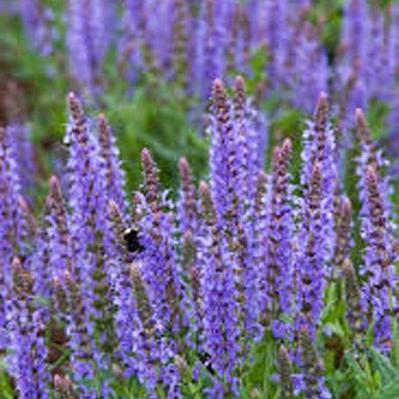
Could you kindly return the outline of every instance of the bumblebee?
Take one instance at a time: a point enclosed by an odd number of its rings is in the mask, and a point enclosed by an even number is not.
[[[141,245],[139,237],[139,232],[137,228],[135,227],[130,227],[125,230],[123,234],[123,238],[128,252],[135,253],[141,253],[144,249],[143,245]]]

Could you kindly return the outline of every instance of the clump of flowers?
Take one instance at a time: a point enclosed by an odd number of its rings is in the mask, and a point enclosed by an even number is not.
[[[393,316],[397,303],[395,263],[398,251],[385,188],[382,163],[369,137],[365,118],[359,109],[356,114],[362,155],[357,161],[360,212],[355,214],[338,172],[339,148],[335,144],[335,131],[330,121],[328,96],[321,92],[314,116],[304,131],[301,154],[288,138],[274,147],[270,172],[265,171],[266,132],[257,125],[257,112],[246,96],[244,79],[237,77],[231,98],[220,79],[214,80],[208,132],[211,137],[209,181],[196,183],[187,158],[180,159],[181,188],[176,201],[162,186],[157,165],[149,149],[142,149],[143,185],[129,198],[114,136],[104,114],[95,119],[86,116],[80,100],[73,92],[68,97],[69,122],[67,128],[69,159],[66,169],[68,183],[64,191],[57,176],[52,176],[43,212],[34,218],[23,196],[25,181],[13,141],[14,128],[0,128],[0,321],[2,349],[6,350],[8,371],[21,398],[77,397],[82,398],[109,398],[130,394],[134,397],[169,398],[193,397],[194,393],[211,398],[240,398],[244,394],[246,374],[254,365],[272,363],[269,387],[275,390],[279,379],[281,397],[332,398],[323,358],[330,335],[323,326],[329,293],[340,283],[338,299],[344,310],[340,323],[352,328],[350,343],[360,352],[373,327],[375,349],[386,353],[392,343],[394,328]],[[270,359],[255,356],[266,345],[274,345]],[[292,158],[301,161],[300,179],[294,179]],[[130,381],[137,391],[121,394],[118,387]],[[361,261],[351,258],[353,245],[358,245]],[[355,235],[354,222],[361,224],[361,238]],[[262,384],[254,383],[252,390],[262,389]]]

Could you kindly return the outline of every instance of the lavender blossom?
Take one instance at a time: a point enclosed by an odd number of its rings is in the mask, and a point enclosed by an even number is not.
[[[182,305],[184,304],[181,277],[181,272],[178,266],[174,240],[175,230],[173,213],[162,210],[169,205],[161,196],[157,169],[150,152],[144,148],[142,156],[145,196],[137,193],[135,200],[137,222],[142,234],[142,243],[145,249],[140,257],[142,264],[140,270],[147,288],[148,296],[156,326],[156,335],[160,337],[160,348],[162,368],[161,379],[168,392],[168,397],[180,397],[180,390],[179,386],[180,376],[173,359],[177,349],[175,340],[164,335],[166,333],[178,333],[187,322],[185,317],[187,313]]]
[[[31,136],[32,136],[29,126],[17,124],[13,124],[7,127],[7,134],[10,139],[10,150],[13,154],[14,159],[18,160],[16,164],[17,173],[19,177],[21,187],[24,195],[31,195],[36,181],[37,166],[35,160],[35,154]]]
[[[313,166],[311,177],[309,184],[309,190],[305,199],[305,211],[303,223],[303,230],[300,240],[304,243],[304,247],[301,251],[296,262],[297,286],[297,294],[298,312],[296,316],[296,330],[299,331],[305,328],[314,340],[321,312],[323,308],[323,297],[325,286],[326,266],[325,262],[324,249],[322,211],[322,183],[323,173],[320,163],[316,162]]]
[[[152,361],[156,359],[157,349],[151,342],[145,329],[148,316],[144,317],[140,314],[137,302],[141,300],[145,297],[145,292],[135,298],[134,294],[131,276],[135,272],[130,270],[136,267],[133,262],[131,266],[128,254],[123,244],[122,237],[125,228],[122,215],[116,203],[110,200],[108,210],[107,226],[110,230],[110,240],[107,246],[107,267],[111,269],[112,276],[111,278],[115,293],[113,300],[116,307],[116,311],[115,322],[119,348],[118,355],[123,362],[124,372],[125,376],[137,375],[141,383],[145,385],[151,396],[155,396],[155,390],[158,378],[157,373]],[[138,281],[134,277],[133,282]]]
[[[180,199],[178,203],[177,212],[181,237],[180,242],[180,247],[182,250],[181,258],[182,272],[187,274],[189,283],[182,281],[186,294],[184,298],[186,302],[185,306],[187,313],[186,318],[190,320],[191,327],[188,342],[190,346],[198,340],[197,335],[202,323],[203,311],[201,285],[202,271],[198,257],[198,250],[203,244],[201,240],[202,228],[201,222],[199,219],[199,208],[196,189],[193,182],[192,173],[188,162],[185,158],[181,158],[179,163],[181,179]]]
[[[289,165],[289,160],[292,150],[292,143],[287,139],[280,147],[276,147],[273,155],[273,167],[271,184],[270,203],[267,205],[270,210],[267,229],[268,235],[266,265],[266,270],[265,270],[267,282],[266,288],[268,297],[266,305],[267,307],[266,311],[269,315],[273,330],[274,336],[281,338],[290,336],[290,326],[281,319],[283,315],[287,316],[292,314],[293,270],[293,260],[294,262],[292,243],[292,237],[294,233],[294,228],[291,193],[292,190],[290,182]]]
[[[389,72],[388,48],[386,45],[384,35],[384,23],[382,11],[375,5],[370,5],[368,23],[366,26],[369,27],[369,32],[367,32],[368,43],[365,61],[365,80],[367,89],[368,97],[377,99],[381,101],[388,99],[391,82],[391,76]]]
[[[187,232],[195,233],[197,230],[198,221],[197,196],[195,187],[194,187],[192,174],[190,166],[188,162],[185,158],[181,158],[179,164],[181,180],[181,189],[180,200],[178,205],[179,223],[182,235]]]
[[[256,111],[251,103],[251,100],[247,98],[244,79],[239,75],[235,81],[235,94],[233,102],[233,112],[235,133],[236,137],[235,140],[237,149],[238,167],[239,167],[236,188],[237,195],[241,204],[241,212],[248,212],[249,208],[253,207],[255,194],[256,180],[257,173],[263,167],[264,163],[265,154],[267,147],[267,139],[266,122],[260,118],[260,113]]]
[[[95,98],[99,94],[100,84],[100,73],[102,69],[104,58],[108,49],[112,35],[112,4],[106,0],[73,0],[69,2],[68,15],[67,43],[69,54],[70,69],[75,80],[81,85],[88,95]]]
[[[48,225],[48,230],[51,259],[50,261],[51,265],[50,271],[52,279],[59,280],[63,285],[67,276],[71,276],[74,272],[73,267],[70,225],[70,217],[67,211],[66,204],[61,187],[60,183],[57,177],[53,176],[50,180],[50,193],[45,204],[49,208]]]
[[[0,284],[2,288],[0,296],[0,347],[5,349],[7,345],[8,335],[6,328],[7,302],[12,295],[13,277],[13,272],[11,266],[13,257],[19,255],[26,256],[29,252],[29,225],[27,217],[27,205],[21,195],[20,177],[18,173],[17,160],[15,157],[14,149],[10,135],[10,130],[0,127],[0,238]]]
[[[204,327],[203,346],[204,350],[210,357],[209,362],[220,380],[215,386],[220,393],[220,389],[227,392],[231,390],[235,392],[237,381],[233,374],[237,364],[240,347],[238,342],[239,332],[237,325],[238,308],[236,300],[233,265],[228,260],[228,253],[224,247],[223,238],[217,224],[217,215],[208,185],[202,181],[200,185],[200,190],[202,205],[202,211],[207,228],[207,233],[204,249],[205,253],[199,255],[203,263],[204,274],[202,283],[204,299]],[[221,381],[226,381],[227,385],[224,389],[220,386]]]
[[[375,345],[382,350],[387,351],[390,347],[390,342],[392,338],[392,323],[391,316],[392,306],[396,307],[396,298],[393,297],[395,290],[394,282],[395,280],[395,268],[394,263],[397,256],[393,247],[393,239],[388,228],[389,223],[384,205],[378,173],[375,167],[369,166],[367,169],[366,180],[367,197],[365,198],[367,212],[363,215],[362,230],[362,237],[365,241],[364,264],[362,268],[362,272],[365,277],[366,282],[362,290],[362,305],[365,313],[369,318],[369,323],[375,323]]]
[[[330,262],[335,244],[334,223],[334,213],[335,197],[338,186],[338,179],[335,155],[335,141],[334,132],[329,121],[329,104],[326,94],[321,92],[314,116],[313,121],[308,123],[308,128],[304,133],[304,144],[302,154],[302,159],[304,163],[303,170],[301,177],[301,182],[305,189],[304,195],[306,196],[310,179],[312,175],[312,171],[315,162],[318,162],[322,171],[321,190],[321,202],[323,223],[324,241],[322,248],[325,267],[327,267],[327,263]]]
[[[267,10],[266,13],[267,20],[266,25],[266,34],[267,46],[269,57],[269,62],[267,67],[268,79],[277,90],[280,79],[279,70],[279,51],[282,51],[283,35],[284,30],[280,28],[286,23],[287,14],[286,16],[288,6],[286,0],[277,2],[273,0],[267,1],[265,6]]]
[[[116,146],[116,141],[112,131],[104,115],[102,114],[98,117],[99,133],[99,145],[100,167],[104,176],[106,193],[104,195],[110,200],[114,200],[123,214],[125,213],[127,208],[127,203],[124,192],[125,186],[125,174],[122,168],[120,159],[119,158],[119,150]]]
[[[315,32],[309,23],[305,23],[300,34],[296,48],[294,76],[294,85],[293,90],[294,94],[293,103],[298,109],[303,109],[307,112],[311,112],[320,92],[327,90],[328,71],[327,62],[327,58],[324,50],[319,43]],[[309,73],[310,70],[314,72]]]
[[[42,55],[47,56],[52,53],[54,44],[55,34],[54,28],[51,25],[53,21],[53,16],[51,10],[47,7],[39,0],[21,0],[19,6],[22,19],[27,36],[31,43],[32,47],[38,51]]]
[[[237,137],[231,117],[231,108],[226,91],[222,82],[217,79],[214,83],[213,90],[214,124],[211,128],[212,142],[210,153],[211,179],[211,184],[213,199],[219,220],[230,219],[230,226],[235,222],[231,219],[236,216],[237,210],[238,200],[236,191],[237,187],[239,171],[239,164],[237,142]]]
[[[15,378],[17,382],[17,390],[21,398],[28,399],[32,399],[37,397],[37,390],[36,383],[38,376],[35,369],[33,356],[34,336],[34,326],[32,318],[32,276],[21,263],[20,259],[16,257],[12,261],[12,288],[8,291],[7,306],[7,328],[9,335],[9,341],[8,346],[10,353],[8,360],[12,374]],[[43,392],[45,398],[47,393]]]
[[[106,353],[100,351],[108,341],[110,332],[105,312],[106,307],[101,305],[107,300],[106,273],[104,269],[103,248],[104,233],[102,229],[105,224],[106,204],[105,191],[103,187],[104,182],[100,177],[100,169],[96,143],[90,131],[88,122],[84,115],[82,107],[75,95],[69,94],[69,104],[71,120],[69,135],[71,141],[68,168],[70,175],[70,205],[73,211],[72,218],[72,240],[73,256],[75,265],[72,276],[79,286],[82,292],[75,295],[75,300],[79,301],[79,297],[84,302],[81,307],[85,318],[84,322],[91,340],[91,346],[95,363],[99,369],[108,369],[110,361]],[[95,327],[100,330],[99,336],[95,339],[94,332]],[[103,395],[108,395],[104,390]],[[78,375],[78,379],[84,377]]]
[[[195,47],[195,64],[193,64],[194,69],[192,73],[196,83],[195,91],[199,93],[200,98],[204,100],[208,97],[212,87],[203,84],[203,82],[213,82],[216,78],[224,76],[225,65],[223,40],[225,37],[221,31],[224,28],[223,13],[226,2],[223,0],[219,6],[212,0],[202,1],[199,19],[197,25]]]
[[[123,34],[121,39],[119,61],[120,66],[123,74],[131,85],[136,83],[140,71],[145,70],[144,62],[142,52],[144,46],[145,15],[145,3],[140,0],[128,0],[124,2],[124,9],[122,21],[123,28]]]

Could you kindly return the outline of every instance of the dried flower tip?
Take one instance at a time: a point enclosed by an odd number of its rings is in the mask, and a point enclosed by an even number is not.
[[[110,143],[111,134],[109,125],[105,115],[101,113],[98,117],[99,137],[99,142],[102,148],[105,148],[109,147]]]
[[[368,126],[366,118],[362,109],[358,108],[357,108],[355,112],[356,125],[356,129],[359,140],[367,144],[371,144],[372,142],[371,135]]]
[[[177,354],[174,359],[175,361],[175,363],[178,369],[182,375],[186,374],[189,369],[187,363],[183,357]]]
[[[78,124],[85,120],[84,114],[83,107],[81,102],[75,94],[75,93],[71,92],[68,96],[68,106],[73,120]]]
[[[240,92],[244,93],[245,95],[245,90],[246,90],[245,86],[245,82],[244,78],[240,75],[238,75],[235,80],[235,89],[237,93]]]
[[[350,221],[352,218],[352,206],[351,202],[349,198],[345,196],[341,197],[339,205],[339,213],[342,219],[346,221]]]
[[[117,220],[122,217],[121,216],[119,208],[115,201],[111,199],[108,203],[108,212],[110,217],[114,220]]]
[[[342,266],[343,270],[348,293],[353,293],[360,294],[357,292],[358,284],[356,273],[351,260],[348,258],[346,258]]]
[[[209,187],[207,183],[201,180],[200,184],[199,189],[201,197],[202,206],[204,211],[206,221],[210,224],[214,224],[216,221],[216,215]]]
[[[63,201],[63,198],[61,186],[59,179],[55,176],[51,176],[49,184],[50,188],[50,194],[52,198],[56,201]]]
[[[144,148],[141,153],[141,158],[144,176],[145,187],[146,191],[146,198],[149,204],[154,207],[157,203],[159,196],[159,186],[158,171],[157,169],[151,153],[147,148]]]
[[[237,76],[235,82],[235,92],[234,103],[236,115],[237,117],[242,118],[244,117],[245,106],[246,100],[246,93],[245,82],[242,76]]]
[[[23,197],[19,197],[18,200],[18,205],[21,211],[21,212],[25,219],[27,223],[27,227],[30,234],[34,235],[36,231],[37,227],[37,223],[34,215],[27,202]]]
[[[328,122],[329,106],[328,97],[326,93],[325,92],[321,92],[319,97],[318,104],[317,104],[314,116],[315,126],[316,131],[324,131],[326,128]]]
[[[186,158],[185,157],[181,157],[179,163],[179,167],[180,173],[183,183],[190,182],[192,181],[192,172],[189,164]]]
[[[226,114],[229,108],[228,101],[228,96],[222,81],[219,79],[215,79],[213,86],[212,96],[214,103],[214,104],[219,114]]]
[[[286,138],[283,143],[282,146],[282,153],[287,155],[283,155],[285,159],[286,158],[289,157],[292,152],[293,149],[292,142],[289,138]]]
[[[71,380],[69,376],[67,375],[62,376],[58,374],[57,373],[54,377],[54,387],[56,391],[63,393],[68,393],[72,391],[73,387],[72,381]]]

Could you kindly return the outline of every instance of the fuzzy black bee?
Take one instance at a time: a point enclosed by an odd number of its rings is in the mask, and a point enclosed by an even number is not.
[[[123,234],[123,238],[125,242],[128,251],[131,252],[139,253],[143,251],[144,247],[140,244],[139,233],[138,229],[134,227],[130,227],[125,230]]]

